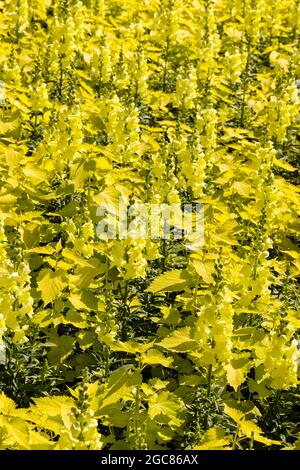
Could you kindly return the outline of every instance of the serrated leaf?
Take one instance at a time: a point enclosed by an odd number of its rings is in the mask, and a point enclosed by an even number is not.
[[[227,379],[229,384],[233,387],[236,392],[238,388],[245,380],[245,372],[243,368],[239,369],[234,368],[231,364],[229,364],[225,366],[225,367],[227,374]]]
[[[163,391],[159,393],[151,395],[148,402],[148,413],[150,418],[155,421],[163,424],[167,424],[171,427],[175,426],[176,427],[181,425],[182,421],[178,416],[180,411],[182,410],[182,405],[179,399],[178,399],[171,393],[167,391]]]
[[[252,439],[258,442],[260,442],[266,445],[281,445],[281,442],[277,440],[270,439],[262,435],[263,432],[258,425],[248,420],[243,420],[240,424],[240,429],[243,434],[247,437]]]
[[[247,374],[250,369],[252,364],[248,356],[243,356],[241,357],[233,358],[229,364],[225,365],[225,369],[227,373],[227,379],[229,384],[233,387],[236,392],[238,388],[246,379]]]
[[[74,401],[72,398],[64,396],[52,396],[50,397],[41,397],[32,399],[40,413],[44,414],[48,416],[59,416],[64,410],[69,411],[74,405]],[[34,405],[30,408],[34,409]]]
[[[193,450],[221,450],[225,448],[228,448],[229,443],[230,443],[229,439],[223,438],[225,439],[217,439],[206,442],[205,442],[194,447]]]
[[[49,360],[53,363],[63,363],[65,359],[71,355],[73,351],[76,340],[74,337],[65,335],[60,336],[53,334],[49,336],[49,342],[54,344],[55,346],[51,347],[48,354]]]
[[[234,421],[238,424],[244,419],[245,415],[243,412],[234,408],[230,407],[226,404],[224,406],[224,413],[231,417]]]
[[[142,383],[142,377],[139,371],[131,372],[128,371],[128,368],[122,367],[115,371],[111,374],[103,397],[101,398],[100,405],[98,412],[101,416],[102,413],[105,414],[107,409],[113,404],[126,397],[132,390],[134,388]]]
[[[106,344],[114,351],[121,351],[133,354],[142,353],[146,352],[149,349],[153,346],[154,342],[146,343],[145,344],[136,342],[137,341],[130,340],[126,342],[114,339],[110,334],[105,334],[107,335],[101,336],[101,340]]]
[[[287,161],[275,158],[273,160],[273,164],[278,167],[283,169],[289,172],[293,172],[298,170],[295,168],[290,164]]]
[[[77,267],[76,274],[73,279],[72,283],[76,286],[77,289],[84,289],[88,288],[93,279],[99,275],[103,274],[105,271],[105,265],[100,264],[98,258],[93,258],[88,261],[88,264],[82,264]],[[65,257],[65,253],[63,252],[63,253]]]
[[[267,438],[262,435],[262,431],[258,425],[252,421],[245,419],[246,414],[239,410],[232,408],[225,404],[224,408],[224,412],[233,419],[236,423],[239,429],[241,435],[256,441],[263,443],[267,445],[280,445],[281,443],[280,441],[274,440]]]
[[[84,328],[88,327],[88,323],[86,319],[86,315],[84,313],[78,312],[74,310],[68,310],[64,315],[61,322],[65,324],[70,324],[78,328]]]
[[[110,213],[116,215],[119,213],[120,197],[121,199],[122,194],[117,188],[112,186],[113,187],[107,188],[100,193],[93,196],[93,200],[97,205],[99,207],[103,210],[107,210]]]
[[[9,415],[11,415],[14,411],[16,407],[16,406],[13,400],[7,397],[4,393],[5,392],[0,392],[0,414]]]
[[[29,178],[30,178],[31,185],[32,184],[40,184],[38,183],[43,182],[49,185],[47,171],[34,167],[28,166],[26,167],[25,167],[23,171],[25,176]]]

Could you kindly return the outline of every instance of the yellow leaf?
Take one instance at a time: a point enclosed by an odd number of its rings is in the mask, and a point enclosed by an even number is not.
[[[158,350],[153,348],[154,349],[149,349],[146,353],[142,354],[141,357],[142,364],[158,364],[164,367],[169,367],[173,364],[173,359],[171,358],[166,357],[163,353]]]
[[[239,410],[229,407],[226,403],[224,406],[224,413],[231,417],[238,425],[245,416],[244,413]]]
[[[193,450],[219,450],[223,449],[228,446],[229,442],[229,439],[215,439],[204,443],[194,447]]]
[[[0,392],[0,413],[6,415],[11,415],[15,409],[16,407],[16,406],[13,400],[9,398],[2,392]]]

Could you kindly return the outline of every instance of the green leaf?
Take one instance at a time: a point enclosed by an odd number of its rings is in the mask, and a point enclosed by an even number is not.
[[[246,376],[252,365],[247,353],[239,357],[233,358],[229,364],[225,365],[225,368],[227,372],[227,379],[229,384],[233,387],[236,392],[238,388],[246,379]]]
[[[11,419],[8,423],[8,420],[5,424],[5,427],[11,438],[13,438],[19,449],[23,449],[28,450],[30,449],[29,438],[29,428],[26,422],[25,422],[19,418],[11,418]]]
[[[79,265],[76,271],[76,275],[74,276],[72,281],[75,286],[79,289],[83,289],[88,288],[90,284],[95,277],[104,273],[105,271],[105,265],[102,265],[97,258],[89,259],[88,265]]]
[[[168,350],[179,352],[185,352],[197,349],[198,344],[191,336],[191,327],[185,327],[176,330],[171,334],[163,339],[161,342],[156,344]]]
[[[154,364],[158,364],[164,367],[171,367],[172,363],[173,363],[173,359],[169,357],[169,358],[165,356],[162,352],[156,349],[152,348],[153,349],[150,349],[145,353],[141,355],[141,358],[142,364],[146,364],[150,365]]]
[[[47,416],[57,416],[61,415],[64,410],[69,412],[74,404],[74,399],[64,396],[52,396],[50,397],[45,397],[33,398],[33,402],[34,402],[38,410],[41,414],[45,414]],[[30,409],[35,409],[34,404]]]
[[[200,444],[194,447],[193,450],[221,450],[226,448],[229,449],[228,445],[230,444],[230,440],[229,438],[225,436],[225,430],[219,427],[214,427],[206,431],[206,432]]]
[[[86,320],[86,315],[71,309],[64,314],[62,321],[62,323],[67,324],[71,324],[76,327],[79,328],[86,328],[88,327],[88,323]]]
[[[238,388],[245,380],[245,370],[242,368],[235,368],[231,365],[233,364],[229,364],[225,366],[225,368],[227,372],[227,379],[229,384],[233,387],[236,392]]]
[[[245,414],[241,411],[234,408],[230,407],[226,404],[224,406],[224,413],[231,417],[238,425],[245,417]]]
[[[223,450],[224,448],[228,448],[229,440],[230,439],[216,439],[206,442],[205,442],[194,447],[193,450]]]
[[[149,343],[139,343],[135,341],[131,340],[125,342],[118,340],[114,339],[110,334],[105,334],[107,335],[101,336],[101,340],[110,347],[111,350],[116,351],[121,351],[133,354],[142,353],[143,353],[152,347],[154,343],[154,341],[153,341]]]
[[[259,426],[251,421],[247,420],[243,420],[240,424],[240,429],[243,434],[244,435],[249,438],[262,443],[266,445],[281,445],[281,442],[276,440],[270,439],[262,435],[262,431]]]
[[[0,414],[9,415],[13,414],[14,410],[15,410],[16,406],[13,400],[5,395],[4,392],[0,392]]]
[[[278,159],[275,157],[274,156],[273,162],[274,166],[281,168],[287,171],[292,172],[297,171],[297,168],[295,168],[286,161],[284,160]]]
[[[198,275],[203,279],[205,283],[210,284],[214,283],[214,278],[213,280],[212,274],[214,271],[214,267],[213,263],[205,263],[201,260],[197,259],[192,256],[191,261]]]
[[[239,410],[232,408],[225,404],[224,408],[224,412],[234,420],[238,426],[241,435],[256,441],[263,443],[267,445],[280,445],[281,443],[280,441],[274,440],[267,438],[262,435],[262,431],[258,425],[251,421],[245,419],[246,414]]]
[[[131,392],[133,388],[142,383],[142,376],[138,371],[130,372],[127,367],[121,367],[115,371],[111,374],[104,394],[101,398],[98,414],[100,416],[109,412],[111,405],[117,402],[122,399],[124,399],[127,394]]]
[[[93,200],[101,209],[105,209],[109,212],[116,215],[120,213],[119,212],[120,199],[122,195],[120,191],[115,187],[112,186],[103,190],[102,192],[98,194],[93,196]]]
[[[26,252],[31,253],[43,254],[47,255],[51,255],[55,252],[55,248],[49,245],[47,245],[47,246],[31,248],[32,249],[25,250]]]
[[[66,276],[65,272],[62,270],[58,270],[54,271],[50,269],[43,269],[39,274],[37,282],[38,288],[41,292],[42,299],[46,305],[56,299],[67,285]]]
[[[79,205],[77,201],[72,201],[57,213],[64,217],[71,217],[77,213],[78,213],[79,207]]]
[[[63,363],[64,360],[72,354],[76,339],[71,336],[64,335],[60,336],[56,335],[57,334],[53,334],[49,336],[49,342],[54,344],[54,346],[51,346],[50,350],[48,354],[49,360],[53,363]]]
[[[95,344],[96,338],[95,340],[95,335],[93,331],[80,331],[78,334],[78,342],[80,346],[83,350],[87,349]]]
[[[178,416],[182,408],[182,402],[171,393],[167,391],[163,391],[159,393],[151,395],[148,402],[148,411],[149,417],[153,420],[162,424],[167,424],[171,427],[175,426],[176,427],[181,425],[182,421]]]

